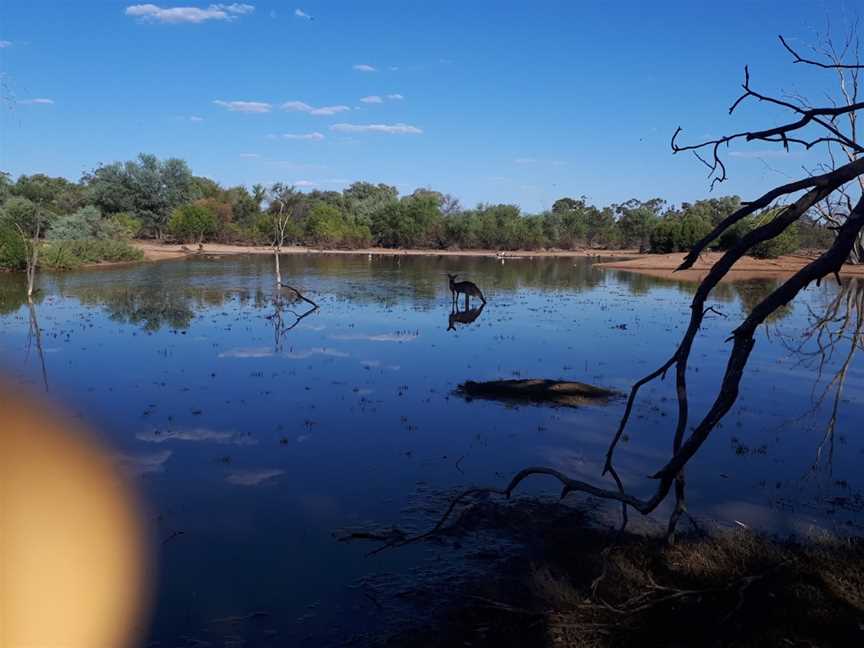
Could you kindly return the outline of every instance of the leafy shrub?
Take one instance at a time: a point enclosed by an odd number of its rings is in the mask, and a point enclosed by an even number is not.
[[[195,204],[185,204],[174,210],[168,223],[168,228],[173,236],[186,241],[202,242],[204,238],[215,233],[217,229],[217,223],[215,214],[211,209],[203,205]]]
[[[17,230],[12,223],[0,218],[0,269],[15,270],[21,270],[26,267],[27,249]]]
[[[680,225],[674,218],[665,218],[658,223],[653,229],[650,235],[650,246],[652,252],[661,253],[670,253],[678,250],[681,231]]]
[[[143,251],[131,246],[128,242],[108,239],[87,239],[83,240],[54,240],[48,241],[44,244],[39,258],[40,266],[47,269],[62,270],[74,269],[86,264],[105,262],[118,262],[139,261],[143,259]]]
[[[100,239],[129,240],[140,228],[140,222],[126,214],[118,214],[104,219],[95,206],[86,206],[71,214],[57,218],[52,224],[45,237],[50,240],[75,240]]]
[[[324,247],[338,246],[349,248],[355,248],[367,246],[371,243],[372,236],[368,226],[347,220],[337,208],[323,201],[317,203],[313,206],[305,220],[303,240],[306,244]]]
[[[775,238],[758,244],[751,249],[750,254],[757,258],[774,258],[797,251],[800,247],[799,228],[797,224],[792,224],[785,231]],[[736,244],[745,236],[754,229],[771,221],[781,212],[780,208],[771,211],[767,211],[757,216],[752,216],[744,219],[728,230],[719,238],[718,247],[722,249],[728,249]]]
[[[666,253],[688,250],[711,231],[711,226],[708,220],[699,215],[686,213],[682,215],[671,215],[664,218],[655,226],[650,235],[651,252]]]
[[[752,248],[751,253],[755,258],[771,259],[795,252],[800,248],[799,242],[798,229],[796,224],[792,224],[782,233],[776,237],[758,244]]]
[[[16,231],[19,227],[29,236],[34,236],[38,225],[44,226],[46,219],[44,214],[41,214],[39,209],[36,204],[26,198],[14,196],[6,201],[3,205],[2,211],[0,211],[0,219],[13,227]]]
[[[46,238],[54,240],[67,240],[97,238],[102,238],[100,229],[101,213],[96,207],[86,206],[71,214],[59,217],[54,221],[46,234]]]
[[[118,213],[110,216],[106,219],[107,221],[117,234],[116,238],[127,239],[134,239],[141,233],[143,226],[140,220],[128,213]]]

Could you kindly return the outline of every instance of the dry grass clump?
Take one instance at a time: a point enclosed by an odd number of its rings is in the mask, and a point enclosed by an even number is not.
[[[711,536],[684,537],[674,546],[665,545],[661,539],[629,534],[621,535],[588,526],[584,517],[549,516],[550,511],[538,505],[533,523],[534,538],[524,544],[524,551],[498,566],[498,573],[468,587],[438,625],[426,632],[411,632],[411,645],[422,646],[657,646],[844,646],[864,644],[864,544],[859,540],[823,539],[801,543],[783,542],[746,531],[722,532]],[[517,504],[523,542],[527,511]]]

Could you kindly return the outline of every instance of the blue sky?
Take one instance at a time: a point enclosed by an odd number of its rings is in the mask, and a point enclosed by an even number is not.
[[[828,19],[842,33],[856,4],[820,1],[666,2],[359,2],[263,0],[218,4],[188,0],[162,0],[152,4],[110,0],[68,1],[0,0],[0,58],[4,103],[0,125],[0,168],[14,174],[44,172],[77,180],[85,169],[145,152],[187,159],[194,172],[228,184],[282,181],[332,190],[359,179],[396,185],[404,193],[422,185],[457,195],[467,207],[479,202],[515,202],[529,212],[549,208],[557,197],[586,195],[597,204],[657,196],[676,202],[709,196],[705,170],[690,156],[670,154],[669,137],[680,124],[693,139],[757,125],[774,126],[783,115],[778,109],[748,104],[731,118],[726,111],[740,87],[743,65],[749,63],[754,85],[769,92],[798,91],[815,97],[835,87],[831,76],[793,65],[775,38],[781,33],[800,46],[814,42]],[[730,179],[713,193],[749,196],[800,172],[814,157],[799,153],[785,155],[759,143],[736,148],[728,159]]]

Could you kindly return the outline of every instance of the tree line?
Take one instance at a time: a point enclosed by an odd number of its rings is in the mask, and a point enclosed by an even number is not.
[[[635,248],[645,252],[684,252],[742,204],[738,196],[727,196],[674,205],[660,199],[635,200],[599,207],[584,198],[563,197],[542,213],[526,214],[513,204],[482,204],[466,209],[453,196],[424,187],[402,197],[394,186],[357,181],[341,191],[300,191],[287,184],[224,187],[209,178],[194,175],[184,160],[141,154],[134,160],[103,165],[83,175],[79,182],[41,174],[23,175],[13,181],[8,174],[0,174],[0,267],[24,269],[29,247],[37,243],[42,247],[40,265],[63,268],[90,261],[134,259],[138,253],[128,242],[132,237],[199,243],[274,244],[274,230],[281,228],[279,245],[292,244],[321,248],[361,248],[372,246],[399,248],[523,250],[592,248],[601,249]],[[806,219],[754,253],[769,258],[801,248],[823,248],[832,241],[832,233],[814,218]],[[773,218],[777,210],[766,209],[739,223],[716,242],[717,248],[726,249],[745,233]]]

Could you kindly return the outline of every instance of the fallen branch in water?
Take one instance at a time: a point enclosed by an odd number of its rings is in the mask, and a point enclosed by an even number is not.
[[[301,291],[294,287],[280,282],[278,287],[288,289],[294,292],[298,298],[308,303],[317,309],[319,306],[316,302],[306,297]]]

